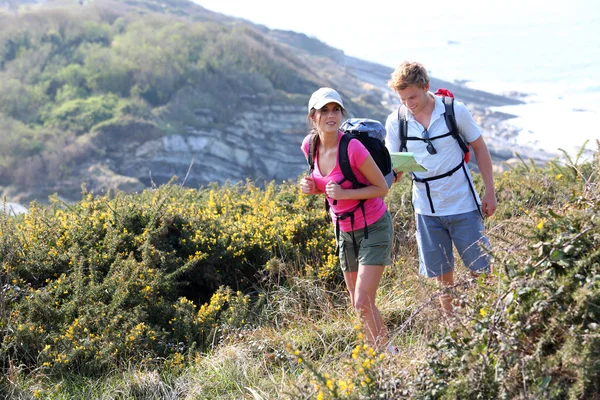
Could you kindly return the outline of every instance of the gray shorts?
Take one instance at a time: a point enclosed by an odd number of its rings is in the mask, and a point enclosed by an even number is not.
[[[364,226],[353,231],[358,249],[358,261],[353,246],[352,232],[340,232],[338,244],[339,250],[339,256],[341,267],[344,272],[358,272],[358,265],[378,265],[385,266],[391,264],[391,256],[393,236],[393,225],[390,212],[386,211],[384,215],[374,223],[368,226],[368,238],[364,239]]]
[[[483,221],[478,210],[466,213],[439,217],[416,214],[417,238],[420,268],[420,273],[427,277],[437,277],[454,270],[453,242],[465,266],[472,272],[488,272],[490,268],[490,258],[487,251],[491,250],[490,242],[484,233]]]

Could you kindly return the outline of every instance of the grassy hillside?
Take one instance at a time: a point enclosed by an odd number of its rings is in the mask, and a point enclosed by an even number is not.
[[[14,198],[22,194],[25,201],[36,199],[45,201],[48,195],[58,191],[77,196],[87,167],[113,157],[116,148],[124,148],[131,140],[153,139],[172,134],[185,134],[190,126],[203,131],[220,130],[243,112],[265,104],[305,105],[309,94],[318,87],[329,83],[325,74],[312,65],[325,65],[320,51],[318,55],[319,63],[312,63],[310,54],[296,55],[292,49],[277,42],[263,29],[210,12],[186,0],[153,1],[143,0],[116,2],[100,0],[80,2],[63,0],[48,2],[38,6],[22,7],[18,15],[0,13],[0,139],[0,189]],[[362,100],[348,99],[348,109],[365,115],[380,116],[381,112]],[[307,39],[316,48],[326,48],[313,39]],[[211,116],[199,123],[198,114]]]
[[[395,186],[386,199],[395,218],[394,264],[386,270],[378,298],[383,317],[401,354],[393,357],[379,354],[364,343],[359,322],[350,310],[334,251],[333,230],[324,215],[321,198],[301,195],[295,185],[269,185],[262,190],[251,184],[193,190],[170,184],[136,195],[122,193],[109,197],[95,197],[84,192],[80,202],[68,206],[57,199],[52,206],[32,206],[28,214],[15,217],[0,215],[0,340],[1,396],[12,399],[129,398],[171,399],[426,398],[434,399],[511,398],[593,399],[600,397],[600,192],[599,187],[600,159],[597,154],[590,163],[551,164],[544,169],[526,163],[495,178],[500,206],[494,218],[485,221],[493,243],[494,274],[473,282],[460,266],[455,292],[457,315],[452,320],[441,316],[436,303],[440,293],[431,281],[419,278],[408,179]]]

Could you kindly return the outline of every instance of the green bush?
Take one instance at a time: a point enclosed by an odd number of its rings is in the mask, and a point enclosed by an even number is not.
[[[330,228],[319,209],[312,210],[312,198],[299,195],[296,186],[276,187],[272,184],[261,190],[249,183],[244,186],[229,186],[198,191],[171,185],[137,195],[117,194],[115,198],[85,196],[81,202],[67,207],[58,201],[51,207],[42,208],[33,204],[27,214],[15,219],[0,213],[0,256],[2,268],[0,275],[3,289],[0,340],[2,344],[0,359],[4,368],[16,363],[35,368],[65,369],[88,373],[96,373],[131,363],[151,362],[157,358],[185,352],[192,348],[204,349],[225,331],[253,324],[252,301],[242,293],[256,285],[268,261],[274,258],[293,260],[306,266],[305,273],[332,280],[336,272]],[[322,259],[330,259],[328,264],[314,263]]]
[[[86,99],[77,99],[68,101],[50,112],[47,118],[45,118],[47,126],[73,132],[79,135],[88,133],[92,127],[115,116],[115,112],[119,101],[115,95],[91,96]]]

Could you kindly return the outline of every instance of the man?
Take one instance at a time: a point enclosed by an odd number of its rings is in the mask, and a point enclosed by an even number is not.
[[[485,186],[485,192],[481,200],[475,191],[469,169],[463,159],[465,154],[458,140],[451,135],[444,116],[445,108],[442,98],[431,93],[427,70],[418,62],[402,62],[392,74],[388,84],[399,96],[402,104],[399,109],[389,115],[386,122],[386,145],[390,152],[406,151],[412,152],[417,162],[426,168],[427,172],[413,172],[413,204],[415,212],[420,269],[422,276],[436,278],[438,283],[445,287],[454,285],[454,261],[452,249],[453,243],[466,266],[474,274],[490,271],[490,260],[485,248],[490,248],[490,243],[484,233],[483,216],[492,216],[497,208],[490,154],[479,129],[466,106],[458,101],[454,101],[454,113],[459,134],[463,141],[469,144],[473,152]],[[441,308],[448,315],[452,315],[452,295],[445,294],[440,297]],[[407,140],[401,141],[400,123],[404,124]]]

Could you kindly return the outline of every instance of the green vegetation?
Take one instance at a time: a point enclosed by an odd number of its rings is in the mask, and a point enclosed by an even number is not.
[[[50,207],[32,206],[28,214],[12,217],[0,214],[0,338],[1,396],[18,399],[123,398],[255,399],[278,398],[364,399],[387,398],[462,399],[524,398],[589,399],[600,396],[600,187],[600,154],[588,162],[553,163],[543,168],[525,163],[496,177],[500,206],[495,217],[486,221],[494,246],[495,274],[473,281],[461,266],[455,293],[457,314],[452,320],[441,315],[436,304],[440,291],[429,281],[419,277],[408,179],[395,186],[386,199],[394,215],[396,240],[393,265],[387,270],[377,299],[394,342],[402,350],[399,356],[383,355],[364,344],[358,320],[350,310],[334,251],[333,232],[324,215],[321,198],[301,195],[295,185],[267,185],[263,190],[251,184],[193,189],[170,184],[135,195],[119,193],[98,198],[84,192],[81,201],[70,206],[56,199]]]
[[[140,143],[150,139],[174,133],[185,134],[190,126],[201,130],[220,129],[243,112],[267,104],[305,104],[309,94],[327,79],[317,74],[305,59],[248,23],[225,21],[188,1],[127,1],[115,3],[108,0],[98,0],[79,6],[77,1],[64,1],[21,9],[18,16],[0,13],[0,143],[0,189],[10,187],[9,198],[22,194],[28,199],[43,199],[60,190],[78,197],[80,182],[85,180],[81,174],[91,165],[115,156],[115,147],[122,148],[132,139],[130,130],[120,128],[132,124],[146,128],[134,139]],[[367,115],[379,115],[372,105],[349,101],[349,108]],[[211,117],[209,122],[198,120],[198,111]],[[110,141],[97,136],[110,136]]]

